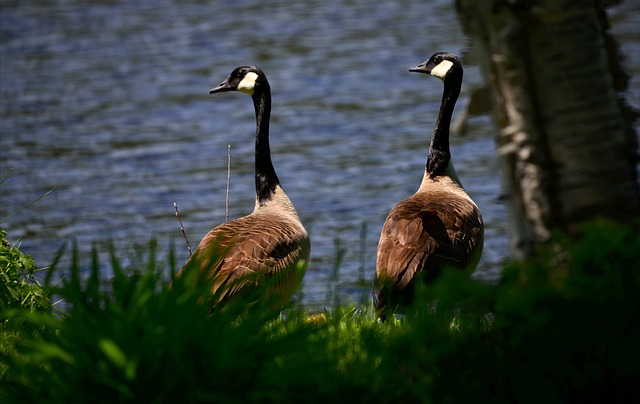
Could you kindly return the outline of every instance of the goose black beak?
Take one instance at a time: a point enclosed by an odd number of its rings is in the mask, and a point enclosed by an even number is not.
[[[423,62],[423,63],[409,69],[410,72],[415,72],[429,74],[431,73],[431,71],[428,67],[427,69],[427,62]]]
[[[209,91],[210,95],[217,93],[224,92],[234,91],[235,89],[229,82],[229,78],[227,78],[217,86],[213,88]]]

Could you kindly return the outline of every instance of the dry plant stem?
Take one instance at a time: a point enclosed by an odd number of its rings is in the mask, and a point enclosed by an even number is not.
[[[225,209],[225,216],[227,222],[229,219],[229,203],[230,181],[230,144],[228,144],[227,151],[227,186],[226,190]]]
[[[186,242],[189,254],[191,256],[192,252],[189,241],[186,235],[183,224],[180,217],[176,201],[174,204],[175,214],[178,220],[180,225],[180,229]]]

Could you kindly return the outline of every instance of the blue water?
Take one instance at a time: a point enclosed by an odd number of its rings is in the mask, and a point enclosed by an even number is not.
[[[442,83],[407,71],[436,51],[449,50],[463,55],[465,75],[461,106],[472,89],[483,85],[478,68],[464,58],[469,43],[462,32],[450,0],[425,2],[416,0],[375,3],[363,0],[315,1],[304,2],[245,0],[207,2],[203,1],[1,1],[0,76],[0,177],[10,174],[1,190],[0,217],[11,241],[20,243],[23,251],[33,255],[40,267],[51,263],[60,247],[75,240],[85,263],[93,245],[103,252],[112,240],[125,261],[136,246],[156,237],[162,256],[173,242],[180,263],[189,256],[172,205],[177,202],[193,249],[208,230],[225,219],[228,143],[231,153],[230,218],[250,213],[254,202],[253,157],[254,116],[250,98],[241,94],[208,95],[208,90],[240,65],[255,64],[267,73],[273,92],[271,143],[273,161],[280,179],[312,237],[312,258],[299,300],[308,305],[326,305],[329,282],[336,259],[336,238],[345,250],[336,287],[341,300],[359,301],[369,292],[356,281],[372,281],[377,241],[384,219],[394,204],[416,191],[422,175],[430,136],[441,97]],[[460,179],[483,212],[486,228],[484,254],[476,274],[487,279],[498,276],[498,263],[510,255],[498,160],[494,148],[495,129],[489,116],[471,118],[467,135],[451,138],[453,156]],[[632,73],[638,73],[638,37],[626,12],[618,12],[614,20],[627,47]],[[9,218],[10,214],[55,187],[49,195]],[[630,98],[640,94],[635,80]]]

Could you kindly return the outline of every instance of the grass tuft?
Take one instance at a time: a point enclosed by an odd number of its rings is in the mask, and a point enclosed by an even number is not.
[[[374,319],[369,306],[335,306],[329,311],[312,314],[292,306],[283,315],[270,311],[246,311],[242,301],[231,303],[228,309],[209,311],[202,298],[211,288],[197,273],[188,271],[169,288],[166,272],[176,273],[173,256],[158,261],[153,242],[135,268],[125,270],[111,251],[112,279],[100,285],[104,270],[95,253],[88,273],[84,275],[74,250],[66,279],[54,292],[64,298],[68,309],[63,315],[18,308],[3,314],[21,337],[2,344],[13,344],[1,358],[7,363],[2,379],[1,401],[96,402],[318,402],[355,400],[361,402],[578,402],[638,400],[640,393],[636,382],[640,369],[640,271],[640,235],[631,228],[599,220],[586,226],[578,240],[558,234],[537,260],[507,264],[500,284],[488,285],[451,270],[447,272],[428,288],[418,288],[414,308],[402,319],[382,323]]]

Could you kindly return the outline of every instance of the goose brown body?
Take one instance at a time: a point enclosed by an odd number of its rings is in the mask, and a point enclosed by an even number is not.
[[[428,73],[440,78],[445,82],[443,100],[429,150],[429,155],[422,182],[417,192],[410,197],[398,203],[390,212],[383,226],[378,246],[376,266],[376,284],[374,295],[377,316],[384,320],[392,313],[411,303],[416,282],[420,279],[426,282],[432,281],[447,267],[470,270],[477,266],[483,247],[483,223],[481,213],[477,206],[464,190],[451,161],[448,140],[451,115],[460,90],[462,78],[462,68],[457,56],[447,53],[438,53],[424,63],[410,70]]]
[[[205,273],[207,279],[212,279],[212,291],[217,303],[225,303],[233,296],[248,295],[267,282],[268,286],[264,288],[261,300],[270,307],[280,307],[286,304],[295,292],[299,284],[310,255],[310,242],[307,234],[294,211],[288,212],[282,209],[262,207],[251,214],[219,225],[205,235],[185,266],[195,265],[201,273]]]
[[[245,66],[234,70],[231,75],[211,92],[240,91],[252,95],[256,112],[256,201],[254,211],[249,215],[220,224],[205,235],[181,271],[194,266],[212,283],[213,305],[224,304],[231,298],[249,294],[260,288],[262,303],[271,308],[280,307],[288,302],[299,285],[310,256],[310,243],[308,235],[299,218],[294,206],[281,187],[271,161],[269,147],[270,88],[265,75],[257,67]]]

